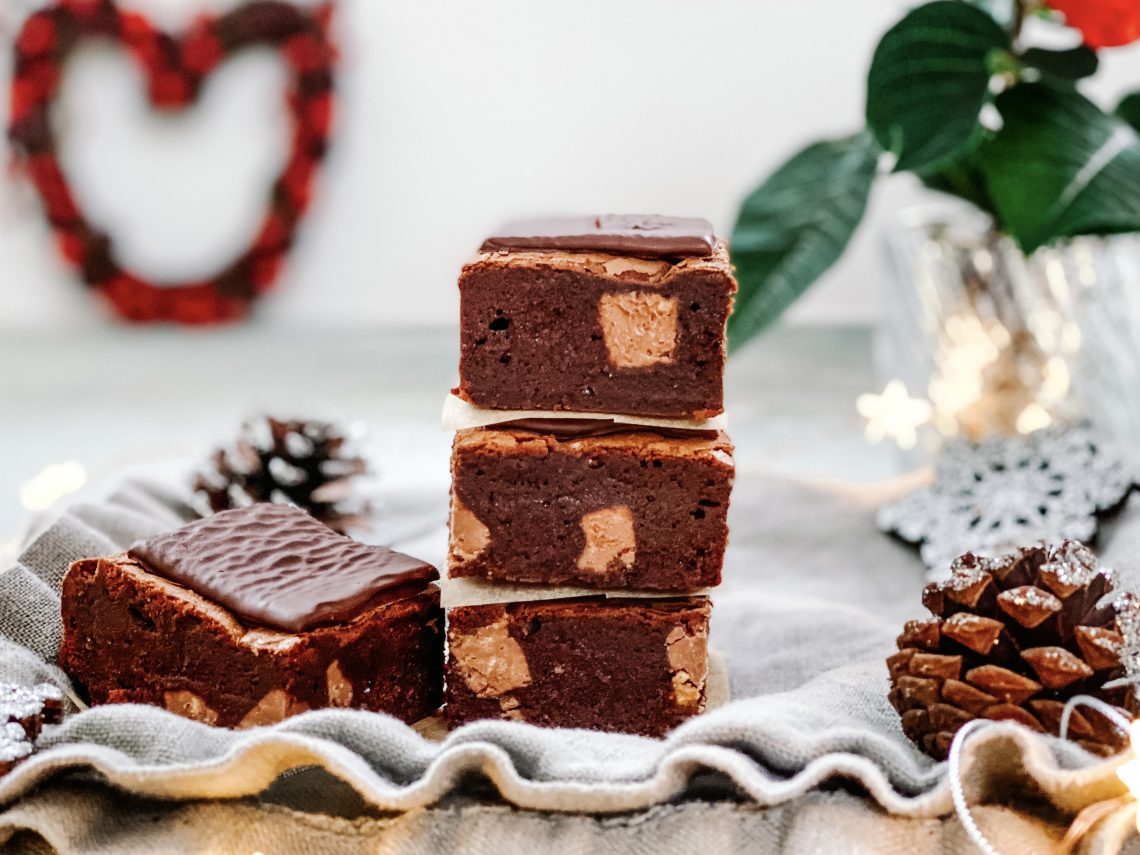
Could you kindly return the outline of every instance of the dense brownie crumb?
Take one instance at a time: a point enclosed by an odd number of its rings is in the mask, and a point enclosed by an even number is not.
[[[461,298],[460,396],[478,405],[498,409],[539,409],[623,413],[648,416],[705,418],[723,411],[723,372],[725,361],[725,325],[736,288],[725,244],[718,243],[711,256],[676,259],[646,259],[600,253],[539,250],[483,252],[463,269],[459,283]]]
[[[734,471],[731,445],[722,433],[714,439],[666,437],[643,431],[565,439],[549,434],[520,430],[472,429],[458,432],[454,443],[449,575],[522,583],[562,584],[682,593],[719,585],[727,536],[727,514]]]
[[[455,725],[481,718],[506,718],[550,726],[583,728],[661,736],[704,708],[708,668],[707,649],[709,602],[701,597],[677,599],[575,599],[459,607],[449,610],[445,718]]]
[[[150,572],[140,561],[122,556],[81,560],[72,565],[62,584],[63,641],[59,660],[92,704],[131,702],[154,704],[184,716],[218,726],[241,727],[269,724],[304,710],[326,707],[350,707],[389,713],[409,723],[430,714],[439,706],[442,677],[442,616],[437,585],[417,582],[385,592],[351,619],[296,632],[244,625],[233,613],[181,585]]]

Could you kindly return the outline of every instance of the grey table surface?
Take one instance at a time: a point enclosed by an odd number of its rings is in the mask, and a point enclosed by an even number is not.
[[[18,498],[20,486],[50,464],[74,460],[86,468],[90,484],[73,498],[91,499],[123,473],[171,459],[194,459],[231,435],[243,417],[263,411],[282,416],[331,417],[362,423],[370,433],[370,447],[382,477],[446,485],[449,437],[438,428],[443,397],[456,380],[456,330],[323,331],[273,328],[256,325],[204,331],[110,327],[75,333],[9,332],[0,337],[0,558],[13,551],[30,517]],[[737,448],[739,466],[813,478],[867,483],[900,473],[902,462],[896,448],[866,443],[854,402],[858,394],[875,389],[867,328],[778,328],[732,356],[727,374],[729,428]]]

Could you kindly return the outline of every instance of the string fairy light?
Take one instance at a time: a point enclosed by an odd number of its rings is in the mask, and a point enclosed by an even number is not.
[[[924,394],[932,410],[927,420],[942,437],[962,436],[973,442],[991,435],[1029,434],[1071,417],[1078,411],[1072,397],[1074,361],[1081,357],[1083,336],[1079,327],[1051,306],[1032,310],[1023,325],[1012,325],[991,307],[984,311],[972,302],[945,315],[936,311],[926,332],[931,338],[924,352],[925,379],[910,365],[903,374],[917,394]],[[979,272],[993,264],[986,251],[973,260]]]
[[[67,461],[46,466],[36,475],[22,484],[19,489],[20,504],[26,509],[32,511],[43,511],[52,507],[58,500],[79,490],[87,483],[87,472],[82,465],[74,461]]]
[[[876,443],[891,437],[902,449],[913,449],[917,442],[917,429],[929,421],[933,412],[930,402],[920,398],[912,398],[901,380],[894,379],[888,382],[881,394],[862,394],[856,400],[856,411],[867,420],[865,435],[868,441]]]

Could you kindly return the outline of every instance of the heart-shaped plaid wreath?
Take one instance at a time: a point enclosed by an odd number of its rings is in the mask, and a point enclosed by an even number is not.
[[[329,36],[330,4],[307,10],[279,0],[256,0],[218,17],[200,17],[180,39],[156,30],[143,15],[117,8],[111,0],[61,0],[28,16],[16,39],[9,133],[13,148],[37,190],[63,256],[76,267],[87,284],[107,298],[120,316],[131,321],[205,324],[243,318],[254,299],[272,286],[310,199],[314,175],[327,150],[332,109],[335,50]],[[194,102],[205,78],[230,56],[250,46],[267,46],[280,52],[291,77],[286,97],[294,134],[286,165],[272,186],[265,217],[251,246],[216,276],[204,281],[157,284],[124,270],[116,260],[110,238],[83,215],[60,167],[50,109],[59,88],[62,68],[79,45],[90,38],[118,41],[139,61],[145,73],[150,100],[156,109],[182,110]]]

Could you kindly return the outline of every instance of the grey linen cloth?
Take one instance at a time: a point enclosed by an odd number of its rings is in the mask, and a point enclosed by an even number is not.
[[[865,852],[956,852],[962,831],[934,834],[953,809],[945,770],[910,746],[887,699],[886,658],[903,621],[919,615],[923,570],[915,553],[874,530],[873,510],[898,489],[798,483],[742,471],[733,500],[725,585],[714,592],[712,645],[726,661],[732,701],[679,727],[666,739],[534,727],[516,722],[476,722],[434,742],[387,716],[345,710],[309,712],[271,727],[239,732],[212,728],[145,706],[107,706],[72,715],[42,738],[40,752],[0,781],[0,837],[33,830],[62,851],[164,852],[151,836],[117,838],[96,826],[101,802],[122,791],[164,801],[166,814],[169,800],[238,799],[267,794],[291,779],[300,790],[311,774],[281,775],[318,766],[343,784],[364,811],[413,811],[389,822],[408,835],[428,808],[439,821],[419,828],[426,849],[460,832],[470,852],[505,851],[503,817],[513,817],[512,835],[536,815],[516,811],[642,815],[646,822],[546,816],[554,826],[593,842],[571,851],[593,851],[624,842],[654,852],[677,845],[676,812],[685,812],[696,840],[725,840],[723,851],[741,851],[762,839],[787,851],[844,851],[846,816],[854,833],[878,841]],[[105,504],[75,506],[45,529],[0,580],[0,678],[27,682],[48,680],[71,688],[54,662],[59,643],[58,586],[70,560],[116,552],[142,537],[175,527],[189,517],[182,497],[155,485],[128,483]],[[1064,831],[1064,821],[1087,805],[1123,794],[1113,761],[1099,763],[1074,746],[997,723],[969,740],[963,766],[967,794],[973,802],[1048,807],[1051,822],[1032,820],[999,806],[980,810],[979,822],[1004,851],[1037,851]],[[404,494],[387,502],[381,513],[385,541],[430,560],[442,552],[446,496]],[[347,852],[337,822],[318,808],[301,823],[321,831],[301,849],[289,822],[266,822],[264,851]],[[1132,578],[1140,535],[1140,508],[1129,506],[1102,543],[1105,559]],[[1089,837],[1088,851],[1116,852],[1130,827],[1127,813]],[[454,800],[491,789],[512,808],[455,807]],[[730,813],[759,836],[714,836]],[[58,774],[70,770],[96,771],[99,783],[78,787]],[[240,803],[216,805],[211,822],[230,823]],[[153,809],[136,798],[119,818],[120,825]],[[918,830],[885,814],[928,822]],[[210,811],[194,801],[193,816],[203,823]],[[811,812],[813,823],[805,827],[793,804]],[[96,839],[117,841],[114,849],[96,849]],[[758,807],[785,806],[760,818]],[[277,811],[306,804],[293,798]]]

